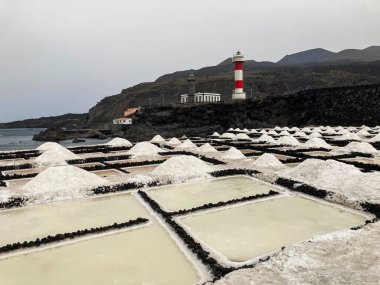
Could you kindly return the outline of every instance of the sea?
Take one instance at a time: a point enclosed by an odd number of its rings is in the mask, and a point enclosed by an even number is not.
[[[33,135],[45,130],[41,128],[16,128],[12,129],[0,129],[0,151],[7,151],[32,149],[36,148],[44,142],[36,141],[33,140]],[[110,139],[101,140],[99,139],[85,139],[85,142],[79,143],[72,143],[72,140],[68,140],[60,141],[59,143],[67,147],[72,146],[88,145],[99,144],[103,144],[109,141]]]

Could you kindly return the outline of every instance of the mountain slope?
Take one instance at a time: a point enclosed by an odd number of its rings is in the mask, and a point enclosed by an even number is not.
[[[313,62],[318,62],[334,54],[333,52],[320,48],[316,48],[288,55],[287,55],[276,63],[284,65],[289,64],[291,65],[296,64],[301,64]]]
[[[244,78],[245,90],[249,98],[252,92],[253,96],[278,95],[291,93],[310,88],[330,87],[380,83],[380,63],[354,63],[335,65],[328,64],[309,66],[285,66],[261,67],[246,65]],[[143,83],[124,90],[118,95],[106,97],[90,110],[87,123],[93,125],[104,123],[110,123],[112,119],[121,116],[125,108],[137,106],[159,106],[171,104],[178,104],[180,100],[180,94],[187,92],[187,71],[162,76],[160,80],[153,82]],[[219,65],[194,71],[196,78],[196,92],[213,92],[220,93],[223,101],[230,100],[233,87],[233,71],[231,65],[221,69]]]
[[[362,50],[358,49],[346,49],[334,54],[332,54],[322,60],[323,61],[325,62],[344,61],[367,62],[380,60],[380,46],[371,46]]]

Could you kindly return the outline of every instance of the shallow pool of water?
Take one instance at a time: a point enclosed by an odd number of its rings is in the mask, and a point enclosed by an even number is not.
[[[229,177],[218,179],[214,179],[178,185],[174,185],[152,189],[147,193],[169,210],[174,211],[182,209],[187,209],[203,205],[209,203],[213,203],[221,201],[227,201],[233,199],[264,193],[268,193],[271,189],[274,190],[278,189],[268,184],[243,176],[238,176],[234,177]]]
[[[157,223],[146,227],[88,240],[18,256],[0,260],[0,284],[5,285],[29,285],[52,284],[56,285],[79,284],[103,285],[108,284],[164,284],[193,284],[200,279],[194,267],[164,230]]]
[[[223,210],[198,214],[182,218],[181,222],[199,239],[225,256],[232,261],[246,261],[278,250],[283,246],[308,239],[315,235],[324,234],[363,223],[366,219],[361,215],[322,203],[317,201],[295,196],[287,196],[243,205]]]
[[[54,203],[16,209],[0,211],[0,246],[10,243],[28,241],[43,237],[60,233],[71,232],[82,229],[110,225],[116,222],[119,223],[140,217],[150,218],[144,207],[130,194],[119,195],[85,199],[66,202]]]

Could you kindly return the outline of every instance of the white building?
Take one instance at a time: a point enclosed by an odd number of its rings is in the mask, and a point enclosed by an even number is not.
[[[221,101],[220,96],[220,94],[216,93],[201,93],[197,92],[199,93],[195,93],[194,98],[194,102],[198,102],[196,103],[203,102],[219,102]],[[189,102],[188,98],[188,94],[182,94],[181,97],[181,103],[185,103]]]
[[[132,124],[132,118],[126,117],[121,118],[113,119],[113,124],[118,125],[122,124],[123,125],[128,125]]]

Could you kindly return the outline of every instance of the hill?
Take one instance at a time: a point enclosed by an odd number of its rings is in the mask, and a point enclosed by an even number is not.
[[[21,120],[12,122],[4,123],[0,123],[0,128],[45,128],[60,127],[75,128],[81,125],[85,121],[87,114],[75,114],[70,113],[58,116],[43,117],[32,119]]]
[[[159,134],[167,138],[181,136],[185,134],[189,136],[204,136],[209,135],[216,131],[223,132],[231,127],[248,128],[284,126],[327,125],[363,125],[374,126],[380,124],[380,99],[380,85],[359,85],[353,86],[304,90],[293,94],[258,97],[244,101],[222,103],[194,104],[175,106],[166,106],[145,108],[135,116],[133,126],[127,129],[125,136],[134,141],[151,139],[154,135]]]
[[[296,53],[289,55],[287,55],[277,62],[277,64],[285,65],[302,64],[314,62],[319,62],[328,57],[334,54],[333,52],[320,48],[315,48],[317,49],[312,49]]]
[[[347,49],[334,54],[332,54],[325,58],[320,61],[325,62],[347,61],[359,62],[363,62],[380,61],[380,46],[371,46],[362,50],[358,49]]]
[[[248,95],[256,97],[271,95],[280,95],[292,93],[302,90],[318,88],[380,83],[380,62],[368,63],[364,62],[339,64],[301,65],[283,66],[272,65],[261,65],[255,62],[245,65],[245,89]],[[91,126],[104,123],[110,123],[113,118],[121,116],[125,107],[142,106],[160,106],[170,104],[178,104],[180,100],[180,94],[187,93],[187,82],[188,70],[169,74],[160,77],[154,82],[142,83],[124,90],[119,94],[107,97],[100,101],[97,105],[90,109],[87,124]],[[227,65],[219,65],[202,68],[194,71],[196,78],[196,92],[215,92],[220,93],[223,101],[230,100],[233,87],[233,75],[232,64]]]

